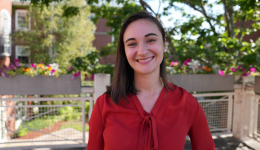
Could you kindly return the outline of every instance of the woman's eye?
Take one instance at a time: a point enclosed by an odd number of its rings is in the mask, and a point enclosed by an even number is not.
[[[128,46],[135,46],[137,44],[135,43],[132,43],[128,44]]]
[[[147,41],[149,42],[154,42],[155,40],[154,39],[150,39],[150,40]]]

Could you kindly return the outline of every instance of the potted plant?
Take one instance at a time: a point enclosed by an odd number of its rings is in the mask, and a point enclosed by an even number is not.
[[[20,66],[18,60],[15,60],[15,65],[11,65],[8,67],[4,67],[0,68],[0,74],[1,72],[0,81],[1,85],[5,85],[0,87],[0,95],[45,95],[68,94],[81,94],[81,82],[80,78],[75,78],[75,75],[59,75],[60,71],[58,65],[59,64],[55,64],[45,65],[41,63],[39,64],[32,64],[28,67],[24,68]],[[80,74],[80,72],[77,73]]]
[[[240,66],[242,65],[229,67],[221,70],[220,66],[216,64],[212,66],[208,66],[201,64],[198,60],[194,60],[189,58],[182,63],[176,61],[172,61],[166,68],[167,69],[168,79],[175,84],[186,89],[186,90],[190,92],[195,91],[205,91],[203,92],[210,91],[234,91],[235,76],[244,77],[242,76],[256,75],[257,73],[255,69],[256,68],[252,68],[248,71],[247,71]]]

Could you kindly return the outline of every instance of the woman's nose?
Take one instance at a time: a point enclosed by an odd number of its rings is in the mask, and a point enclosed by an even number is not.
[[[141,45],[140,43],[137,51],[137,54],[140,55],[144,56],[148,53],[148,49],[146,45],[147,44],[143,44],[143,42]]]

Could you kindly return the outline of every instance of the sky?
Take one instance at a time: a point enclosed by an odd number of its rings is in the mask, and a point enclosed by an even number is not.
[[[180,12],[178,11],[173,8],[168,12],[171,12],[171,15],[167,16],[162,16],[161,18],[163,23],[165,27],[174,27],[173,21],[174,22],[177,20],[181,21],[179,22],[183,22],[188,21],[188,19],[182,16]],[[186,5],[178,3],[174,4],[179,7],[182,7],[185,11],[187,13],[195,15],[199,17],[203,16],[202,15],[200,12],[196,11],[192,8]],[[222,14],[224,13],[222,5],[217,5],[215,3],[213,9],[208,9],[206,6],[205,8],[207,12],[208,12],[212,11],[214,15],[215,14]],[[158,12],[159,2],[159,0],[147,0],[146,2],[150,5],[155,12]],[[166,7],[168,4],[168,2],[163,3],[162,1],[159,11],[160,12],[162,12],[164,7]],[[204,28],[209,28],[209,24],[205,22],[205,23],[202,24],[203,29]],[[209,0],[210,3],[213,3],[217,0]],[[172,18],[172,21],[169,21],[167,20],[171,18]],[[175,38],[180,38],[180,36],[176,36]],[[224,29],[219,29],[222,30],[224,31]]]

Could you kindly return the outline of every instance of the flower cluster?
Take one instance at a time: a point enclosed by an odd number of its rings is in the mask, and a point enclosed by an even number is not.
[[[250,70],[243,69],[241,65],[234,67],[236,66],[231,67],[221,70],[219,65],[216,64],[211,67],[209,66],[203,65],[197,60],[196,60],[188,58],[182,63],[177,61],[172,61],[169,66],[166,67],[167,71],[167,73],[172,74],[209,74],[213,73],[214,74],[218,74],[222,76],[236,75],[240,75],[245,76],[251,75],[255,76],[256,75],[260,75],[260,73],[255,70],[257,69],[253,68],[248,69]]]
[[[33,77],[33,76],[37,75],[54,76],[58,77],[60,71],[59,69],[59,65],[56,63],[50,64],[45,66],[44,64],[41,63],[37,64],[31,64],[30,67],[21,69],[25,72],[24,74],[28,75]]]
[[[251,75],[255,76],[256,75],[260,75],[260,73],[255,70],[257,69],[253,68],[253,67],[248,70],[245,69],[241,67],[241,65],[236,66],[238,67],[230,67],[228,70],[228,68],[224,70],[219,70],[218,74],[222,76],[226,75],[224,76],[234,75],[238,75],[247,76]]]
[[[194,60],[194,59],[187,58],[183,63],[181,63],[177,61],[172,61],[170,64],[170,66],[166,67],[168,73],[171,74],[177,74],[175,73],[182,74],[190,74],[207,73],[212,73],[212,69],[208,66],[202,65],[201,64],[198,60]]]
[[[72,79],[73,79],[81,75],[81,71],[76,68],[77,67],[70,66],[69,71],[69,72],[73,73],[73,75]],[[93,80],[94,80],[94,76],[92,73],[89,78],[89,73],[85,73],[84,76],[84,81]]]
[[[15,59],[15,65],[11,64],[10,63],[9,67],[4,67],[0,68],[1,76],[6,76],[6,77],[18,75],[24,74],[30,76],[40,75],[51,76],[59,76],[60,71],[59,66],[57,63],[50,64],[45,66],[45,65],[41,63],[37,64],[30,64],[30,66],[28,67],[21,67],[19,62],[18,59]]]
[[[0,65],[0,76],[7,77],[16,75],[17,72],[22,72],[18,69],[20,66],[20,64],[18,60],[16,58],[15,60],[15,65],[11,64],[10,63],[9,67],[3,66],[2,68]]]

